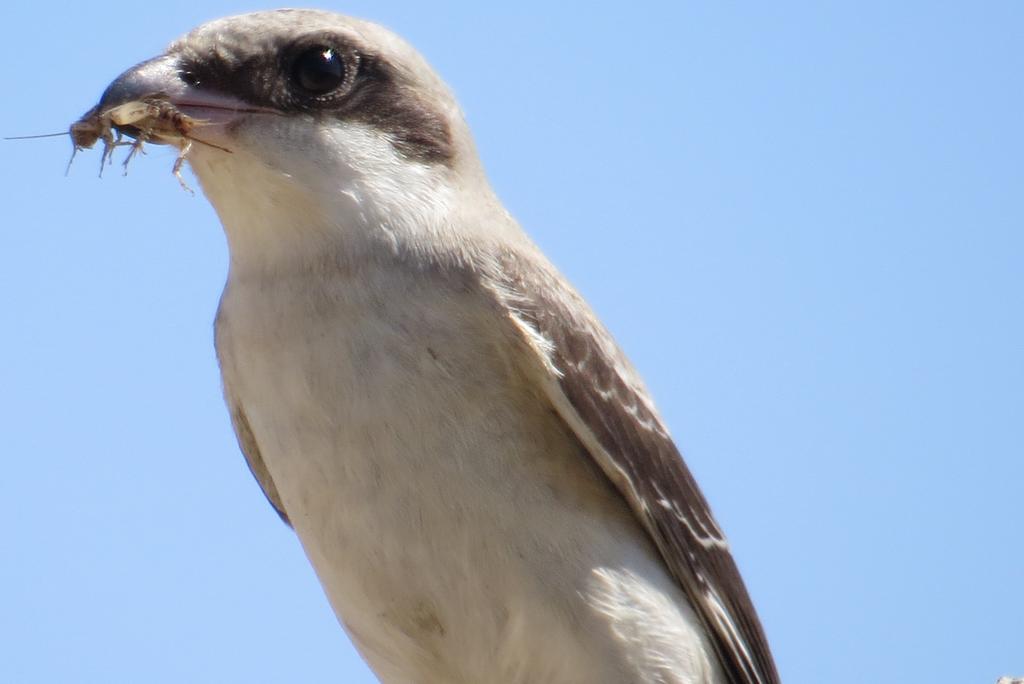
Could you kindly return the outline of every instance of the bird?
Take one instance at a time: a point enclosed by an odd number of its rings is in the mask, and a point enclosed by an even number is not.
[[[591,309],[506,210],[487,180],[466,120],[450,89],[411,45],[381,25],[325,11],[289,9],[236,15],[203,23],[153,58],[129,69],[113,80],[89,115],[138,110],[133,119],[113,117],[78,132],[89,144],[112,128],[142,141],[178,145],[223,226],[230,254],[227,279],[215,320],[215,345],[231,421],[246,462],[273,508],[295,532],[341,625],[377,677],[386,684],[775,684],[780,680],[766,637],[725,538],[636,370]],[[156,100],[164,105],[149,127],[139,120]],[[158,117],[175,119],[174,127],[160,129]]]

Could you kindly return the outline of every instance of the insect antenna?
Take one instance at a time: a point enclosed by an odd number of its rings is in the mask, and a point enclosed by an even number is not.
[[[45,138],[56,137],[70,135],[69,131],[64,131],[62,132],[35,135],[15,136],[7,136],[2,139],[6,140],[21,140]]]

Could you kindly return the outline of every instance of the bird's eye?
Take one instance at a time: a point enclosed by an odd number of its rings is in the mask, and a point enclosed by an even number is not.
[[[304,90],[317,95],[326,93],[336,88],[344,82],[345,76],[345,65],[343,57],[334,49],[327,46],[319,45],[307,49],[298,55],[292,66],[292,78],[295,83]]]

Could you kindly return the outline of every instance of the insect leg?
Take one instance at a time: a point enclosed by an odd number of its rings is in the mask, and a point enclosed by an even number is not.
[[[194,191],[185,182],[181,173],[181,169],[192,146],[192,140],[186,138],[182,147],[181,147],[179,155],[175,161],[172,171],[179,182],[183,189],[194,195]]]

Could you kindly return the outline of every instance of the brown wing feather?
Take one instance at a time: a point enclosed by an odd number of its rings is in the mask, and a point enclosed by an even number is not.
[[[290,526],[290,521],[285,511],[279,495],[262,458],[247,418],[240,404],[231,396],[229,391],[225,387],[225,398],[228,404],[232,423],[239,446],[244,456],[250,471],[258,483],[267,499],[284,522]]]
[[[219,308],[215,325],[215,346],[221,370],[224,398],[228,407],[233,428],[239,445],[250,471],[256,480],[268,501],[286,524],[291,525],[278,492],[262,457],[247,417],[241,404],[236,397],[230,382],[231,369],[225,367],[226,360],[221,352],[223,308]]]
[[[501,259],[489,285],[522,335],[526,336],[554,381],[556,407],[634,510],[660,550],[661,555],[707,627],[727,677],[732,684],[776,684],[780,681],[763,630],[724,538],[700,490],[660,420],[647,393],[627,360],[578,294],[538,255],[527,259],[508,253]]]

